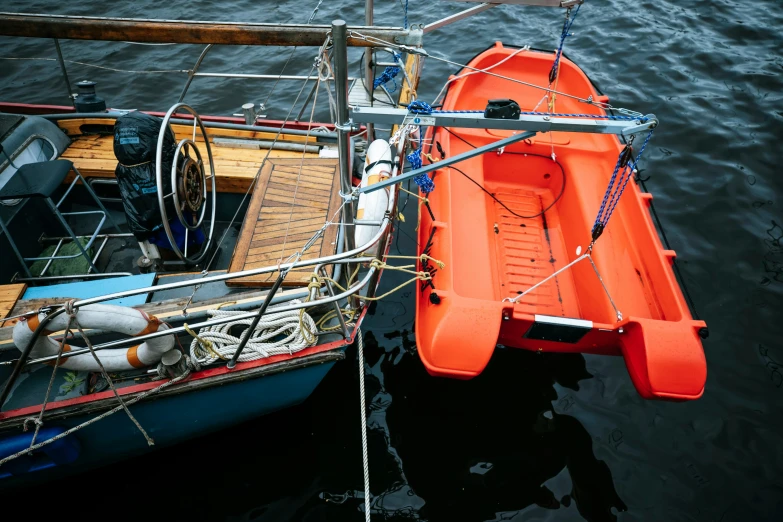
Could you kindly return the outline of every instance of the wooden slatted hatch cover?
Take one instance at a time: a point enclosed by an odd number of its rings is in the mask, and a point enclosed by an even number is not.
[[[3,323],[2,319],[9,315],[17,301],[19,300],[24,293],[27,286],[26,284],[10,284],[6,285],[0,285],[0,325],[4,324]],[[10,320],[8,324],[12,324]]]
[[[337,159],[293,159],[269,158],[262,170],[253,192],[228,271],[232,273],[277,264],[302,248],[307,241],[337,212],[341,205],[339,168]],[[324,233],[301,258],[310,259],[333,254],[336,250],[337,226],[329,226]],[[276,272],[226,281],[229,286],[270,287],[278,276]],[[284,286],[307,286],[313,266],[291,271],[286,278]]]

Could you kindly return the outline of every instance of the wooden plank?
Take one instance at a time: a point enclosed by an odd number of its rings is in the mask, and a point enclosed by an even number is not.
[[[406,107],[412,100],[416,98],[416,94],[423,66],[424,58],[416,54],[409,53],[406,58],[405,65],[405,70],[413,85],[409,85],[407,81],[403,81],[398,102],[400,107]],[[391,133],[393,134],[398,130],[399,125],[393,125]]]
[[[303,195],[320,195],[317,190],[323,190],[323,195],[331,194],[331,178],[324,178],[324,169],[329,169],[321,164],[307,164],[313,159],[317,159],[316,154],[305,154],[293,151],[248,149],[213,146],[213,156],[217,177],[216,184],[219,192],[232,193],[246,193],[269,151],[269,159],[290,159],[291,161],[280,165],[284,169],[275,175],[275,184],[295,187],[298,176]],[[87,177],[113,178],[117,163],[113,151],[113,137],[106,135],[77,135],[61,157],[73,161],[79,171]],[[80,120],[65,120],[58,122],[62,128],[78,133],[80,124],[100,124],[113,123],[114,120],[95,118]],[[302,176],[297,175],[300,163],[309,166],[308,173]],[[64,182],[69,182],[74,178],[72,173]],[[245,132],[249,135],[258,134],[248,131],[235,131]],[[206,157],[206,151],[201,151]]]
[[[273,140],[277,137],[278,142],[296,142],[317,145],[324,145],[328,143],[318,142],[318,133],[313,133],[309,136],[304,135],[283,133],[279,135],[275,132],[254,131],[238,129],[208,128],[207,132],[210,139],[217,137],[255,139],[253,140]],[[93,118],[58,120],[57,125],[72,137],[99,139],[107,136],[100,134],[82,134],[82,125],[92,125],[113,126],[116,118],[110,117],[104,118]],[[171,124],[177,141],[186,138],[192,138],[192,125]],[[203,142],[203,137],[198,130],[196,142]],[[111,140],[113,136],[108,136]]]
[[[6,317],[14,315],[11,312],[17,302],[26,290],[27,286],[24,282],[20,284],[12,284],[0,285],[0,320]],[[1,320],[0,324],[3,324]]]
[[[313,195],[323,197],[327,196],[331,193],[329,190],[318,188],[307,187],[300,183],[299,184],[288,182],[288,179],[284,184],[279,178],[275,177],[271,180],[269,187],[271,189],[280,190],[290,192],[295,190],[297,193]]]
[[[255,222],[262,205],[267,185],[272,171],[274,167],[274,163],[268,162],[263,169],[253,190],[253,193],[247,210],[245,219],[240,230],[228,272],[242,271],[242,268],[234,268],[244,266],[247,253],[249,249]]]
[[[164,20],[13,13],[0,13],[0,34],[5,36],[134,42],[196,44],[304,46],[319,47],[331,32],[330,25],[278,24],[263,23],[178,20]],[[421,36],[412,30],[390,27],[370,27],[352,26],[346,28],[348,33],[360,31],[364,38],[347,38],[347,46],[360,47],[374,47],[379,40],[409,45],[420,45]]]
[[[270,171],[264,178],[265,183],[254,190],[229,269],[228,273],[274,265],[299,250],[340,207],[341,201],[338,194],[340,186],[337,161],[333,159],[273,159],[268,164]],[[301,259],[312,259],[331,254],[335,251],[336,227],[328,227],[323,237],[317,240]],[[233,286],[270,286],[277,277],[276,273],[254,276],[226,282]],[[286,278],[286,284],[304,286],[309,283],[312,267],[292,271]]]

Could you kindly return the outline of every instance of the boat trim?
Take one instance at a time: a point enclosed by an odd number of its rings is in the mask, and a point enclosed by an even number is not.
[[[228,369],[225,365],[206,369],[194,373],[188,378],[174,386],[153,395],[143,401],[152,400],[170,395],[175,395],[196,389],[201,389],[247,379],[255,378],[344,359],[344,353],[339,349],[354,342],[354,337],[350,338],[313,347],[299,352],[292,357],[288,355],[279,355],[253,361],[239,362],[233,370]],[[111,389],[65,400],[48,402],[46,412],[49,420],[101,411],[116,406],[116,397]],[[39,413],[41,406],[40,404],[7,411],[0,412],[0,430],[23,423],[25,417]],[[148,382],[117,389],[117,393],[124,398],[136,395],[160,386],[162,380],[154,380]]]

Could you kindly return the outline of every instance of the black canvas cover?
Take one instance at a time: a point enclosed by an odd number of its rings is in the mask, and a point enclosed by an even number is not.
[[[130,230],[139,241],[147,240],[153,231],[160,227],[162,223],[158,200],[155,165],[157,141],[162,122],[160,118],[139,112],[131,112],[117,119],[114,126],[114,153],[118,163],[115,173],[118,182],[124,208]],[[171,168],[177,142],[170,126],[164,135],[162,161],[162,170],[165,194],[171,193]],[[167,198],[167,216],[174,216],[173,199]]]

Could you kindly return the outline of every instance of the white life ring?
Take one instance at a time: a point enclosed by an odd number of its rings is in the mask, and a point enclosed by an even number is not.
[[[392,158],[392,146],[385,140],[377,139],[372,142],[367,150],[364,169],[361,184],[362,188],[366,187],[387,179],[395,174]],[[356,220],[380,221],[383,217],[388,208],[389,198],[388,190],[379,190],[368,194],[360,193],[357,208]],[[355,229],[355,243],[358,248],[367,243],[379,231],[379,226],[357,225]],[[366,253],[373,254],[377,251],[377,244]]]
[[[113,305],[96,304],[84,306],[78,309],[76,318],[83,329],[95,329],[115,332],[135,337],[169,329],[168,325],[155,317],[140,310]],[[107,371],[123,371],[142,368],[158,363],[164,353],[174,348],[175,335],[167,335],[148,340],[140,345],[125,348],[98,350],[96,354]],[[30,358],[36,358],[57,355],[60,342],[47,336],[53,332],[63,330],[68,326],[69,316],[63,313],[53,318],[37,340],[30,354]],[[18,350],[23,350],[32,338],[33,333],[46,314],[39,314],[24,320],[20,320],[13,329],[13,340]],[[59,367],[71,370],[86,371],[101,371],[91,352],[60,359]],[[63,350],[67,352],[73,348],[65,343]]]

